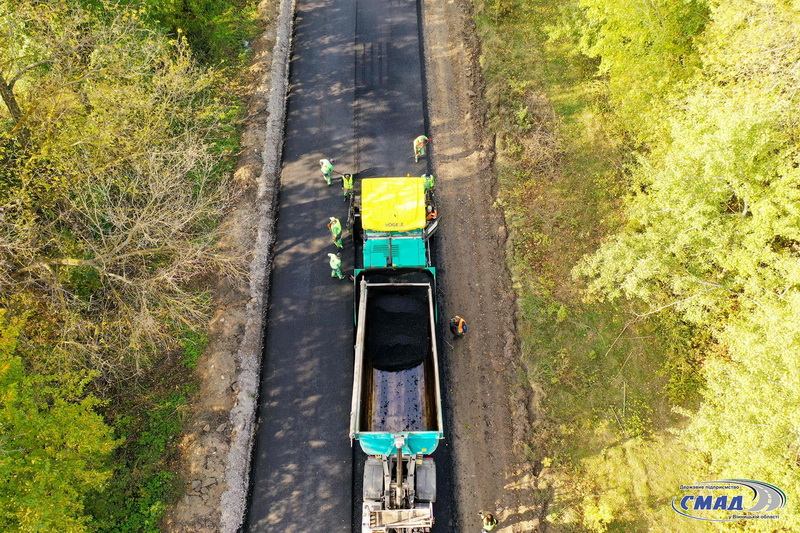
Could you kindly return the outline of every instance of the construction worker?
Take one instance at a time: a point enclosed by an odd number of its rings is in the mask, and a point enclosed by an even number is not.
[[[499,521],[490,513],[485,513],[481,510],[478,514],[482,517],[482,531],[485,532],[491,531],[495,528]]]
[[[342,227],[340,221],[335,217],[330,217],[330,220],[327,226],[329,229],[334,243],[339,249],[343,249],[342,236]]]
[[[432,174],[426,173],[421,176],[425,180],[424,184],[424,188],[425,192],[428,192],[434,189],[435,185],[435,178]]]
[[[347,201],[348,197],[352,197],[354,190],[354,177],[350,174],[342,174],[342,185],[344,201]]]
[[[329,260],[329,264],[331,269],[331,277],[338,277],[340,280],[345,278],[341,268],[342,262],[341,257],[341,253],[328,253]]]
[[[458,339],[463,337],[467,332],[467,325],[465,320],[457,315],[450,319],[450,329],[454,339]]]
[[[333,163],[335,163],[336,159],[320,159],[320,166],[322,174],[328,186],[332,185],[332,173],[334,169]]]
[[[418,162],[420,156],[426,156],[426,146],[432,141],[428,137],[424,135],[419,135],[413,142],[415,158],[415,162]]]
[[[426,219],[427,221],[431,221],[435,220],[438,216],[438,213],[436,209],[432,204],[428,204],[426,207],[426,213],[427,211]]]

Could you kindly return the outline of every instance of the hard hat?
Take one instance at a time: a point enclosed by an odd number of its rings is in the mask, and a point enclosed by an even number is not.
[[[427,205],[426,209],[429,213],[430,212],[433,210],[433,206],[431,205]]]
[[[334,221],[335,219],[335,217],[329,217],[330,221]]]

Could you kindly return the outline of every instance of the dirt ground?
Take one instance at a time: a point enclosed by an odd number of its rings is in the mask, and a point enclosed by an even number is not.
[[[537,411],[538,394],[517,384],[519,349],[515,336],[515,298],[505,260],[507,233],[501,212],[494,205],[496,181],[492,171],[493,141],[485,132],[485,109],[478,58],[479,44],[474,33],[469,0],[423,0],[423,10],[427,92],[433,162],[443,220],[438,238],[444,313],[465,316],[470,329],[465,339],[447,342],[442,353],[450,382],[446,397],[451,413],[450,434],[445,442],[452,451],[459,482],[455,492],[461,531],[479,530],[478,510],[494,511],[501,522],[496,531],[521,533],[545,530],[542,520],[546,510],[546,489],[538,487],[537,468],[527,460],[524,452]],[[273,239],[275,187],[278,166],[288,50],[286,40],[291,33],[291,0],[262,0],[261,12],[269,24],[263,35],[253,43],[252,92],[242,150],[234,181],[241,191],[240,200],[228,217],[231,238],[223,244],[247,254],[253,265],[248,286],[232,286],[221,278],[217,284],[216,312],[209,326],[210,344],[197,366],[201,387],[180,445],[186,493],[164,519],[163,530],[176,532],[237,531],[246,502],[246,474],[252,442],[262,325],[268,290],[269,249]]]
[[[478,59],[480,50],[473,23],[469,0],[440,0],[423,2],[427,88],[434,165],[443,224],[438,240],[447,315],[458,314],[468,320],[468,336],[446,347],[452,427],[451,438],[459,481],[456,492],[461,530],[479,530],[478,510],[494,511],[501,523],[495,531],[520,533],[544,530],[542,520],[546,511],[546,489],[539,487],[535,469],[523,452],[536,417],[539,394],[520,385],[516,377],[520,352],[515,333],[516,300],[505,261],[507,233],[501,210],[495,207],[497,183],[493,170],[494,142],[485,129],[486,105],[482,99],[483,87]]]

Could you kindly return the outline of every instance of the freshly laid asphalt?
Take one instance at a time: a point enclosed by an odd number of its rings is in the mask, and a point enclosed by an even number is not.
[[[253,532],[349,533],[360,530],[359,508],[352,503],[360,498],[359,464],[365,459],[356,442],[352,448],[348,437],[353,361],[353,283],[331,278],[327,254],[336,252],[326,225],[332,215],[344,222],[347,214],[339,179],[327,187],[318,168],[320,158],[336,158],[336,171],[355,173],[357,179],[372,176],[418,176],[427,171],[427,161],[413,162],[412,139],[425,132],[423,84],[416,0],[298,0],[282,171],[276,243],[274,247],[270,301],[266,331],[256,440],[251,475],[251,490],[246,529]],[[439,501],[436,510],[437,532],[451,531],[447,460],[438,459]],[[346,274],[353,269],[353,245],[349,232],[345,231],[343,259]]]

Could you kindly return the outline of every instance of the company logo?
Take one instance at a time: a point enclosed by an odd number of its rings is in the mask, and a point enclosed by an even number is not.
[[[785,506],[787,497],[782,490],[770,484],[758,481],[743,479],[725,479],[714,481],[701,482],[691,485],[681,485],[680,489],[684,495],[673,498],[672,509],[679,514],[690,518],[707,521],[724,522],[745,519],[775,519],[780,517],[774,511]]]

